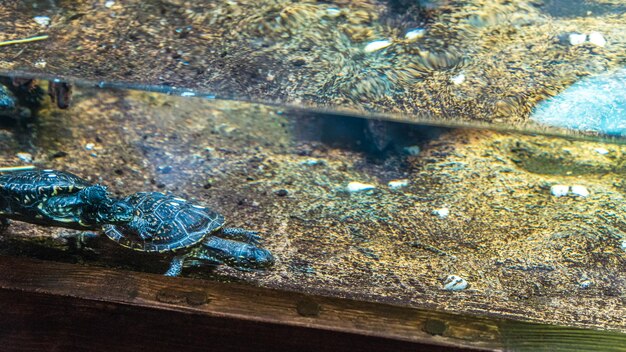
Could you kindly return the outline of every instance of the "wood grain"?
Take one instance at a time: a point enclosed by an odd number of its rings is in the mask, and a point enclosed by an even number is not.
[[[66,350],[85,347],[89,350],[133,350],[149,348],[153,350],[253,350],[257,351],[306,350],[316,351],[353,349],[369,351],[394,350],[421,350],[491,349],[499,346],[497,328],[485,321],[385,305],[262,289],[238,284],[228,284],[131,272],[126,272],[61,263],[0,256],[0,306],[4,316],[0,320],[0,343],[15,351],[46,350]],[[443,331],[428,331],[426,323],[443,326]]]
[[[5,351],[208,351],[406,351],[514,350],[519,351],[558,350],[621,351],[626,344],[626,336],[618,333],[535,324],[506,320],[453,315],[448,313],[273,290],[236,284],[229,284],[193,279],[164,277],[157,275],[6,256],[0,257],[0,350]]]

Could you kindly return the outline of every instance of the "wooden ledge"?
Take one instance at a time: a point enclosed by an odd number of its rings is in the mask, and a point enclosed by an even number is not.
[[[543,335],[511,323],[380,304],[306,295],[241,285],[182,278],[169,278],[158,275],[12,257],[0,256],[0,341],[3,351],[63,351],[67,350],[112,351],[302,351],[400,351],[503,350],[511,343],[529,342],[527,331],[532,331],[542,344],[548,343]],[[599,333],[596,339],[605,343],[593,341],[597,333],[584,330],[558,330],[551,335],[556,342],[567,336],[579,346],[578,336],[592,337],[593,345],[602,348],[623,344],[623,335]]]

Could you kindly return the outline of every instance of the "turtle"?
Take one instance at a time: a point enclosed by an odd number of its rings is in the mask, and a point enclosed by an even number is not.
[[[36,85],[33,79],[0,77],[0,117],[7,118],[11,120],[25,122],[35,116],[42,105],[42,100],[44,92],[38,85]]]
[[[208,208],[168,194],[157,192],[138,192],[123,199],[134,208],[134,219],[127,223],[115,225],[109,224],[102,226],[106,235],[124,247],[143,252],[156,253],[169,253],[174,255],[165,276],[177,276],[181,274],[183,267],[225,264],[239,270],[263,269],[272,265],[275,259],[268,250],[258,247],[260,239],[257,232],[239,228],[224,228],[225,219],[222,215]]]
[[[7,87],[0,83],[0,115],[8,115],[6,116],[12,115],[16,112],[17,108],[17,100],[12,92]]]
[[[32,170],[8,173],[0,176],[0,222],[5,227],[10,219],[42,225],[63,227],[77,229],[88,229],[99,230],[104,223],[118,224],[130,221],[133,217],[133,207],[121,200],[109,196],[105,186],[91,184],[87,181],[69,172],[46,169],[44,170]]]

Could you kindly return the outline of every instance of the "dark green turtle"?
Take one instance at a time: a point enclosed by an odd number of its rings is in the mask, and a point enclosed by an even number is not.
[[[144,252],[176,253],[165,276],[178,276],[184,267],[226,264],[240,270],[264,268],[273,264],[273,257],[268,250],[257,247],[260,238],[256,232],[238,228],[224,228],[224,217],[208,208],[197,205],[180,198],[156,192],[140,192],[123,199],[134,208],[134,217],[132,221],[119,225],[105,225],[104,230],[107,236],[125,247]]]
[[[15,77],[11,78],[7,77],[0,77],[0,117],[5,117],[16,120],[28,119],[36,115],[37,111],[41,108],[44,91],[37,85],[33,79]]]
[[[0,115],[5,116],[9,116],[14,114],[17,110],[17,100],[11,91],[7,87],[0,83]]]
[[[100,185],[93,185],[78,176],[66,172],[51,170],[29,170],[31,171],[16,172],[0,175],[0,219],[3,225],[7,225],[7,219],[11,219],[43,225],[65,227],[79,229],[99,229],[103,224],[108,223],[116,224],[130,221],[133,216],[133,208],[124,202],[110,197],[105,187]]]

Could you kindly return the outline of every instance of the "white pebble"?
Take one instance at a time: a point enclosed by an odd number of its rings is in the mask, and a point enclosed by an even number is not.
[[[573,185],[571,188],[571,193],[576,196],[585,197],[589,196],[589,192],[587,188],[581,185]]]
[[[586,279],[579,283],[581,289],[586,289],[590,288],[593,284],[594,283],[590,280]]]
[[[447,207],[443,207],[443,208],[436,209],[431,212],[432,214],[437,216],[442,219],[446,218],[448,217],[450,212],[448,208]]]
[[[320,159],[315,159],[311,158],[300,162],[300,164],[309,166],[322,165],[324,164],[324,161]]]
[[[579,45],[585,43],[587,39],[587,34],[571,33],[568,38],[571,45]]]
[[[420,28],[416,28],[408,31],[405,35],[405,39],[410,42],[416,41],[418,39],[422,38],[425,34],[425,29]]]
[[[469,286],[466,280],[458,276],[454,275],[449,275],[446,279],[444,283],[444,289],[450,291],[460,291],[465,289]]]
[[[393,180],[388,182],[388,186],[393,189],[395,189],[407,186],[409,184],[409,180],[405,179],[402,179],[398,180]]]
[[[47,66],[47,62],[43,59],[38,59],[34,64],[35,67],[43,69],[44,68]]]
[[[349,192],[356,192],[370,190],[375,189],[375,186],[371,184],[366,184],[359,182],[351,182],[347,185],[346,190]]]
[[[569,190],[570,187],[566,185],[554,185],[550,188],[552,196],[559,197],[565,196],[568,194]]]
[[[187,92],[183,92],[179,95],[182,97],[192,97],[196,95],[194,92],[193,92],[185,91]]]
[[[455,84],[456,85],[462,84],[465,80],[466,76],[462,73],[459,74],[451,78],[451,82]]]
[[[30,153],[20,152],[15,155],[20,159],[20,160],[26,163],[31,163],[33,159],[32,155]]]
[[[594,150],[598,153],[602,155],[606,155],[610,152],[607,149],[603,148],[595,148]]]
[[[331,7],[326,9],[326,15],[329,17],[333,18],[337,17],[341,15],[341,10],[338,8]]]
[[[589,42],[593,44],[598,46],[603,47],[605,46],[607,42],[606,40],[600,32],[591,32],[589,35]]]
[[[47,27],[50,23],[51,21],[50,17],[46,16],[36,16],[35,18],[34,16],[34,21],[38,24],[43,27]]]
[[[89,151],[94,149],[95,145],[94,143],[87,143],[84,148]]]
[[[624,240],[620,243],[622,244],[620,245],[622,250],[626,251],[626,240]]]
[[[416,145],[412,146],[404,147],[403,149],[406,154],[413,156],[418,156],[421,151],[420,147]]]
[[[388,47],[393,43],[389,40],[384,39],[386,40],[379,40],[371,42],[365,46],[364,51],[364,52],[369,53],[374,52]]]
[[[106,1],[104,5],[107,8],[111,8],[115,3],[115,1],[109,0],[110,1]]]

